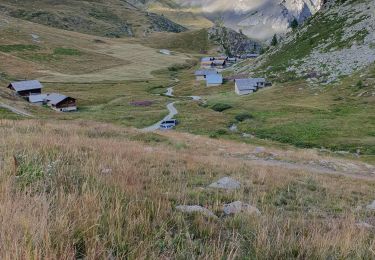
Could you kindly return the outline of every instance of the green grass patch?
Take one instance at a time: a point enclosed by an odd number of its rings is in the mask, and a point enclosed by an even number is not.
[[[212,104],[211,109],[217,112],[222,112],[224,111],[232,108],[232,106],[228,104],[222,103],[217,103],[213,105]]]
[[[16,44],[12,45],[0,45],[0,52],[10,53],[13,52],[33,51],[41,49],[40,48],[40,47],[36,45],[31,45],[19,44]]]

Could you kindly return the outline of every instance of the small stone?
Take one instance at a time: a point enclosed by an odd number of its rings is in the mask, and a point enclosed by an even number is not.
[[[210,210],[201,206],[197,205],[178,205],[180,206],[176,206],[176,210],[177,210],[183,213],[189,213],[187,214],[196,213],[200,213],[208,217],[212,217],[216,218],[217,216]]]
[[[375,210],[375,199],[372,203],[366,206],[366,209],[371,210]]]
[[[256,147],[254,151],[254,153],[264,153],[265,152],[265,148],[263,147]]]
[[[237,132],[238,130],[237,125],[234,124],[230,126],[229,130],[232,132]]]
[[[359,222],[355,224],[358,228],[363,229],[370,229],[374,228],[374,226],[365,222],[361,222],[363,221]]]
[[[261,214],[259,210],[255,207],[249,204],[241,202],[242,201],[237,201],[227,204],[225,204],[223,210],[225,215],[233,215],[241,213],[244,213],[250,215],[256,214],[254,215],[259,215]]]
[[[247,138],[253,138],[255,137],[251,134],[247,133],[242,133],[242,137]]]
[[[241,185],[240,182],[237,181],[229,177],[224,177],[213,183],[208,186],[210,188],[226,189],[229,190],[239,189]]]
[[[101,170],[101,174],[106,175],[108,175],[112,173],[112,169],[110,168],[102,168]]]

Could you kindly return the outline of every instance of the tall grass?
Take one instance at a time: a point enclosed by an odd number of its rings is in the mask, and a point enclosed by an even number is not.
[[[111,126],[84,122],[12,121],[1,120],[0,125],[0,168],[1,172],[0,183],[0,255],[2,259],[66,259],[87,257],[87,259],[116,258],[176,258],[233,259],[240,258],[263,259],[282,259],[289,258],[312,259],[326,258],[335,259],[369,259],[374,257],[374,234],[371,230],[359,229],[354,225],[358,220],[374,221],[374,213],[354,209],[373,199],[374,181],[324,175],[315,175],[303,170],[288,170],[281,167],[259,166],[249,161],[228,157],[227,154],[236,151],[253,150],[251,146],[234,144],[224,141],[207,139],[202,137],[191,138],[187,135],[171,134],[167,141],[155,142],[142,141],[142,135],[135,131]],[[263,212],[259,217],[241,215],[233,217],[222,217],[222,204],[239,199],[255,205]],[[205,189],[206,185],[225,175],[229,175],[241,181],[243,188],[234,192],[225,192]],[[184,215],[175,211],[174,207],[179,204],[198,204],[208,207],[218,215],[219,219],[212,219],[199,215]],[[91,135],[95,131],[102,135]]]

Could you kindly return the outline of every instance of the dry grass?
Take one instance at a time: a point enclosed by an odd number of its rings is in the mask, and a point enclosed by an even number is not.
[[[2,173],[0,181],[0,204],[1,226],[0,254],[3,259],[28,259],[32,258],[67,259],[85,256],[89,259],[114,257],[119,258],[193,258],[213,259],[226,258],[283,259],[288,258],[311,259],[369,259],[374,257],[374,231],[356,228],[355,222],[361,220],[369,222],[374,221],[375,214],[356,207],[365,205],[373,200],[374,181],[340,176],[313,174],[305,170],[289,170],[282,167],[260,166],[246,160],[223,156],[237,150],[238,144],[229,142],[173,133],[170,137],[154,134],[144,134],[133,130],[86,122],[12,121],[2,120],[0,124],[0,169]],[[223,203],[241,200],[255,204],[263,213],[260,217],[241,216],[223,218],[220,213]],[[204,189],[206,185],[226,174],[239,179],[244,186],[236,192],[220,192]],[[208,219],[199,215],[186,216],[174,211],[175,205],[184,203],[205,205],[219,215],[220,219]],[[252,151],[254,147],[240,144],[239,152]]]
[[[0,27],[0,45],[5,46],[19,44],[38,46],[38,50],[20,51],[15,51],[3,54],[0,50],[0,55],[6,62],[0,64],[0,70],[16,78],[29,78],[38,77],[41,81],[54,82],[72,82],[76,83],[89,82],[117,81],[147,79],[153,78],[152,72],[170,67],[175,64],[184,64],[189,58],[185,55],[178,53],[170,56],[160,54],[158,49],[143,46],[141,41],[134,39],[111,39],[58,29],[12,18],[5,17],[7,22]],[[71,48],[80,52],[80,56],[64,55],[53,55],[54,49],[61,48]],[[32,38],[31,34],[39,36],[37,42]]]

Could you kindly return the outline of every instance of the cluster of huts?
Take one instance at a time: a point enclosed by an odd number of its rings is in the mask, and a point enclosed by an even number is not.
[[[201,59],[201,69],[195,71],[195,76],[197,81],[206,81],[206,86],[209,87],[214,86],[218,86],[223,84],[224,80],[223,76],[218,72],[226,67],[237,62],[241,57],[232,57],[221,56],[217,57],[205,57]],[[260,89],[270,85],[264,78],[250,78],[242,77],[240,78],[234,79],[235,87],[235,93],[239,95],[246,95],[255,92]],[[259,55],[255,54],[248,54],[245,58],[255,58]]]
[[[23,81],[13,82],[9,84],[8,88],[14,91],[18,95],[24,98],[29,102],[33,104],[40,105],[47,105],[53,109],[60,112],[68,112],[77,110],[76,99],[57,93],[49,93],[43,94],[42,91],[43,86],[39,81],[35,80],[31,80],[27,81]]]

